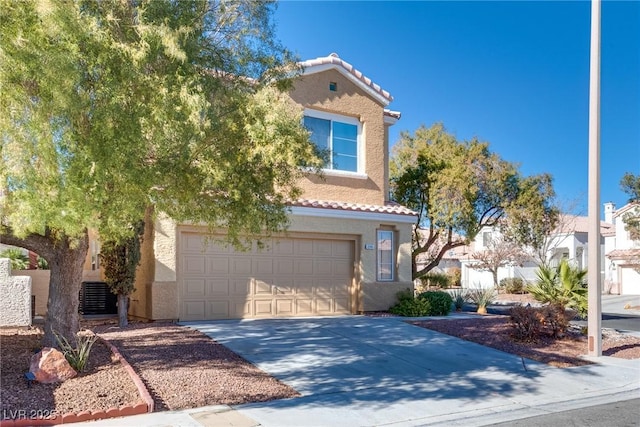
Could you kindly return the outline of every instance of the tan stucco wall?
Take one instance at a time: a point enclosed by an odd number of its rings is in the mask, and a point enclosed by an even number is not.
[[[35,315],[40,316],[44,316],[47,312],[47,306],[49,290],[50,274],[50,270],[15,270],[11,272],[15,276],[26,276],[31,277],[31,295],[35,295]]]
[[[0,292],[2,296],[0,299],[0,327],[7,326],[31,326],[31,277],[27,276],[15,276],[11,275],[10,264],[10,260],[6,258],[0,258]]]
[[[154,320],[173,320],[178,319],[178,295],[177,282],[173,281],[168,282],[152,282],[150,296],[151,313],[150,318]]]
[[[328,70],[323,72],[302,76],[295,84],[290,96],[293,101],[303,107],[357,118],[362,124],[362,141],[365,153],[365,171],[367,179],[332,175],[330,171],[322,178],[312,175],[302,179],[299,185],[303,189],[305,198],[381,205],[385,202],[387,185],[386,172],[388,160],[388,148],[383,113],[384,107],[372,98],[336,70]],[[329,82],[336,82],[339,89],[335,92],[329,91]]]
[[[141,254],[140,263],[136,271],[135,288],[130,297],[129,315],[142,318],[151,318],[151,308],[152,304],[151,300],[148,296],[151,292],[151,285],[154,281],[155,271],[154,245],[155,237],[155,224],[153,218],[153,209],[148,209],[145,215],[145,227],[141,247]]]

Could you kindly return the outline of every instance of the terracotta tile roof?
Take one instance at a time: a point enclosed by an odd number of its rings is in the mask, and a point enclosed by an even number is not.
[[[291,206],[341,210],[346,210],[362,212],[368,212],[392,214],[400,215],[417,216],[415,212],[401,205],[394,202],[387,202],[383,205],[376,205],[352,203],[346,202],[303,199],[298,199],[290,204]]]
[[[561,215],[559,222],[560,224],[560,229],[556,230],[556,233],[562,234],[569,233],[588,233],[589,218],[585,216],[565,215]],[[600,222],[600,231],[602,235],[615,235],[615,229],[614,225],[603,221]]]
[[[314,67],[320,68],[324,66],[330,66],[332,65],[338,67],[343,73],[370,90],[374,93],[378,95],[385,104],[388,104],[393,101],[393,97],[387,91],[382,89],[379,85],[374,83],[371,79],[367,77],[360,71],[356,69],[349,63],[343,60],[335,53],[332,53],[325,57],[320,57],[300,62],[300,65],[305,69],[304,73],[313,72]]]
[[[636,259],[640,260],[640,248],[638,249],[617,249],[610,252],[606,255],[609,259],[625,260],[629,260]]]

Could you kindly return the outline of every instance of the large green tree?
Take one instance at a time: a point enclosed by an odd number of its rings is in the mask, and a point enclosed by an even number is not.
[[[295,182],[305,169],[298,166],[317,167],[321,164],[301,123],[301,113],[282,93],[297,70],[288,52],[274,39],[271,19],[274,3],[253,1],[85,0],[70,2],[39,0],[24,1],[0,0],[0,106],[0,136],[1,146],[0,187],[2,191],[0,240],[35,251],[49,261],[51,276],[44,344],[55,345],[53,330],[72,340],[78,328],[78,294],[88,242],[87,229],[97,229],[104,240],[121,241],[134,235],[131,225],[142,219],[149,205],[179,221],[193,221],[227,229],[229,242],[241,245],[243,235],[283,230],[287,224],[286,201],[299,195]]]
[[[452,248],[468,244],[483,227],[504,227],[508,216],[524,211],[521,216],[523,222],[527,216],[533,222],[544,216],[545,208],[537,211],[539,203],[546,204],[553,193],[546,190],[546,184],[550,185],[550,177],[544,176],[525,178],[519,173],[517,166],[500,158],[497,154],[490,151],[489,144],[474,138],[468,141],[460,141],[446,130],[440,122],[428,128],[423,125],[413,133],[403,132],[399,140],[394,146],[390,169],[394,198],[399,202],[415,210],[419,215],[414,229],[412,253],[414,279],[423,276],[438,265],[445,253]],[[511,240],[524,242],[538,231],[528,229],[521,232],[514,225]]]

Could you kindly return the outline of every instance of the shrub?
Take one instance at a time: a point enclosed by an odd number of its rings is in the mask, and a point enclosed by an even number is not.
[[[445,316],[449,314],[453,301],[451,296],[449,293],[441,291],[428,291],[420,294],[416,299],[423,299],[429,302],[430,307],[427,316]]]
[[[447,274],[439,273],[429,273],[421,278],[422,283],[424,287],[430,287],[445,288],[449,287],[450,278]]]
[[[0,258],[6,258],[10,259],[11,265],[11,269],[16,270],[25,270],[29,268],[29,259],[27,255],[25,255],[21,249],[14,248],[10,248],[0,252]]]
[[[509,312],[510,318],[509,318],[512,329],[512,335],[516,340],[530,342],[534,342],[539,340],[542,330],[542,319],[537,309],[532,307],[519,305],[513,307]]]
[[[478,307],[485,307],[490,304],[494,302],[496,295],[495,288],[477,288],[469,290],[467,294],[467,298],[472,302],[478,305]]]
[[[524,293],[525,283],[523,279],[517,277],[515,278],[504,278],[500,280],[499,287],[509,294],[520,294]]]
[[[515,306],[510,311],[510,324],[513,329],[512,335],[515,339],[523,341],[532,342],[538,341],[543,333],[551,336],[555,338],[563,337],[565,334],[569,325],[569,321],[564,310],[559,305],[551,304],[538,308],[527,306]]]
[[[430,304],[427,300],[420,298],[412,298],[410,299],[402,299],[395,305],[390,308],[389,311],[394,314],[407,317],[418,317],[427,316],[430,311]]]
[[[466,301],[466,292],[460,289],[456,289],[458,290],[453,291],[451,295],[456,311],[461,311],[463,308]]]
[[[93,345],[98,337],[94,334],[78,332],[76,339],[76,347],[73,347],[65,337],[58,334],[54,331],[54,335],[62,352],[69,363],[77,372],[81,372],[85,369]]]
[[[447,274],[449,277],[449,285],[452,286],[461,286],[461,269],[457,267],[453,267],[448,269]]]

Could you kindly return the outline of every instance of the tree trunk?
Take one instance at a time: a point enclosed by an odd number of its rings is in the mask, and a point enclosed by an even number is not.
[[[58,244],[51,258],[47,259],[51,271],[47,309],[47,314],[45,322],[45,334],[43,340],[43,346],[58,347],[54,332],[64,337],[75,345],[76,335],[79,330],[79,316],[78,312],[79,300],[79,294],[81,287],[84,262],[88,248],[88,238],[77,239],[77,246],[70,247],[68,237]]]
[[[53,332],[65,337],[71,343],[75,344],[77,333],[79,329],[79,317],[78,313],[79,295],[82,279],[83,267],[88,247],[88,237],[87,233],[78,238],[71,238],[63,234],[47,229],[44,234],[31,234],[25,237],[16,237],[9,228],[1,227],[0,234],[3,243],[31,250],[47,260],[50,270],[49,296],[47,306],[48,311],[45,322],[45,332],[42,344],[48,347],[58,347],[56,339]]]
[[[129,296],[125,294],[118,294],[117,297],[118,312],[119,322],[119,327],[123,328],[128,325],[128,304]]]
[[[493,271],[492,270],[492,275],[495,289],[498,290],[499,290],[498,274],[498,270],[497,269]]]

